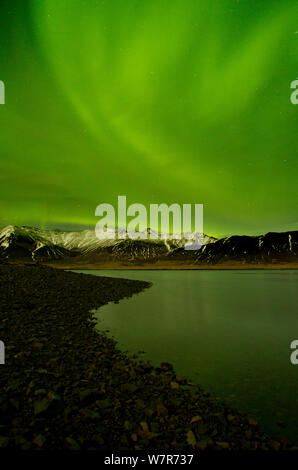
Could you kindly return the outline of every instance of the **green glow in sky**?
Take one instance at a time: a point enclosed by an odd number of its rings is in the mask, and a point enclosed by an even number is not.
[[[0,225],[13,224],[49,226],[94,225],[97,221],[94,212],[97,205],[104,202],[116,205],[118,195],[126,195],[129,203],[204,203],[204,231],[215,236],[236,233],[258,234],[265,231],[298,229],[298,198],[297,107],[290,102],[290,84],[297,77],[298,3],[291,0],[113,0],[106,1],[58,0],[2,0],[0,22],[0,79],[6,84],[6,104],[0,106]]]

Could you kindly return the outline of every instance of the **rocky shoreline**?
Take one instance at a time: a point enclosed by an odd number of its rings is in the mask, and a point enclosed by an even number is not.
[[[5,344],[5,365],[0,365],[0,449],[43,450],[154,450],[219,450],[223,449],[240,450],[277,450],[293,448],[286,438],[273,439],[263,434],[254,420],[214,400],[200,387],[189,384],[186,379],[176,376],[171,364],[163,363],[157,368],[137,357],[131,357],[117,349],[115,341],[95,331],[91,311],[111,301],[117,302],[151,286],[146,282],[117,279],[68,272],[48,267],[29,265],[16,265],[0,263],[0,338]]]

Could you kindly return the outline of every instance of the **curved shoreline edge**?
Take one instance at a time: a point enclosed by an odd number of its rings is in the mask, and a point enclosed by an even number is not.
[[[219,450],[223,449],[240,450],[276,450],[294,448],[286,438],[272,439],[260,431],[257,423],[242,413],[214,400],[199,385],[191,386],[183,377],[177,377],[171,365],[163,362],[158,369],[146,361],[131,357],[117,349],[115,341],[95,330],[92,310],[112,301],[116,302],[140,292],[151,285],[147,282],[89,275],[70,272],[43,266],[4,264],[0,265],[0,340],[4,341],[6,354],[5,365],[0,365],[0,408],[1,412],[0,435],[0,448],[30,450],[38,449],[53,450],[157,450]]]

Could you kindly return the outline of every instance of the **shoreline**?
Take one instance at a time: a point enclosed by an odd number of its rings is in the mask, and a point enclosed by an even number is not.
[[[29,265],[46,266],[64,270],[224,270],[298,270],[298,263],[277,263],[259,264],[235,262],[229,262],[213,264],[199,264],[181,263],[158,261],[155,263],[144,263],[140,264],[134,263],[106,262],[96,263],[75,261],[75,257],[74,259],[61,260],[38,262],[32,261],[10,260],[10,263],[16,265]]]
[[[40,449],[51,450],[78,449],[119,450],[142,450],[173,449],[177,451],[188,450],[253,449],[272,450],[287,449],[293,447],[288,440],[269,437],[261,432],[256,422],[245,414],[216,401],[198,385],[189,384],[185,378],[177,377],[172,366],[163,362],[160,367],[154,367],[147,361],[140,360],[137,355],[128,355],[118,350],[114,340],[95,330],[91,310],[111,302],[118,302],[149,287],[151,283],[69,272],[44,266],[7,264],[0,264],[0,339],[4,341],[6,349],[6,363],[0,367],[0,383],[1,389],[0,404],[3,418],[0,429],[0,448],[30,450]]]

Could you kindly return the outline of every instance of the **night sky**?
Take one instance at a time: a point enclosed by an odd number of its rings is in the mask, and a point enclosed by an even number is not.
[[[297,127],[298,106],[290,102],[290,83],[298,77],[297,57],[298,33],[298,3],[291,0],[93,0],[0,0],[0,79],[6,84],[6,104],[0,106],[0,225],[15,224],[55,227],[94,226],[97,221],[93,211],[102,202],[116,204],[117,195],[127,195],[128,203],[204,203],[204,231],[210,235],[247,234],[298,229],[298,178]]]

